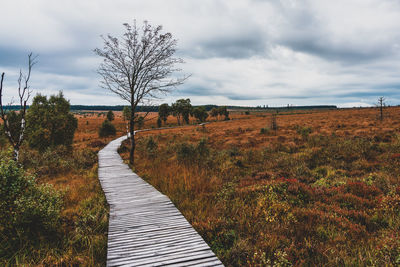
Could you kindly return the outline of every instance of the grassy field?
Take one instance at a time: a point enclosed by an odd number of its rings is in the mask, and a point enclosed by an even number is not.
[[[16,245],[11,245],[10,240],[2,240],[2,247],[5,251],[0,251],[0,265],[5,266],[25,265],[34,266],[104,266],[106,258],[108,219],[108,207],[98,180],[97,167],[97,152],[115,137],[105,138],[98,138],[98,132],[99,126],[105,119],[103,115],[84,113],[78,116],[78,128],[75,135],[72,149],[61,147],[49,149],[43,153],[39,153],[24,146],[21,150],[20,162],[28,174],[34,175],[39,184],[51,184],[61,193],[62,201],[61,214],[56,226],[57,230],[49,235],[38,232],[30,238],[25,232],[20,233],[19,240]],[[118,130],[117,135],[124,135],[125,125],[119,113],[114,122]],[[7,143],[3,143],[1,150],[7,150]]]
[[[355,265],[396,266],[400,263],[400,107],[386,108],[384,122],[379,122],[377,109],[351,109],[277,114],[277,130],[270,129],[272,114],[256,112],[247,116],[239,112],[231,112],[232,121],[212,122],[203,127],[191,126],[175,129],[139,133],[135,171],[171,199],[227,266],[257,265],[298,266],[312,266],[317,265],[332,266]],[[127,159],[128,144],[126,142],[119,152]],[[169,123],[175,122],[171,116]]]
[[[227,266],[259,265],[294,266],[382,265],[395,266],[400,264],[400,108],[386,108],[384,122],[379,122],[377,109],[355,109],[320,111],[281,112],[276,115],[277,131],[271,129],[271,113],[231,111],[231,121],[210,121],[204,126],[185,126],[179,128],[138,133],[135,171],[171,199]],[[0,259],[0,265],[74,265],[101,266],[105,264],[107,234],[108,208],[97,177],[97,152],[115,137],[98,138],[98,129],[105,118],[103,113],[76,113],[78,124],[72,151],[62,147],[41,153],[23,147],[20,161],[28,173],[34,174],[39,184],[50,183],[61,192],[63,201],[58,231],[50,236],[39,236],[37,243],[28,243]],[[116,118],[117,136],[124,135],[126,127],[120,112],[115,112]],[[156,114],[151,114],[143,129],[156,127]],[[119,149],[122,156],[127,159],[128,143]],[[166,123],[171,126],[176,125],[176,118],[171,116]]]

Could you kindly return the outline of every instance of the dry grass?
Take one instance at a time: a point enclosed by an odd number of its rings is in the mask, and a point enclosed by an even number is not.
[[[385,109],[386,117],[382,123],[377,120],[378,113],[377,109],[354,109],[319,111],[284,112],[277,115],[278,129],[276,133],[269,129],[271,114],[261,112],[243,116],[241,112],[230,113],[234,120],[208,123],[204,129],[199,126],[191,126],[174,129],[151,131],[138,134],[138,144],[135,171],[169,197],[211,246],[227,266],[280,264],[337,266],[342,265],[395,265],[400,263],[400,242],[396,241],[400,225],[400,166],[398,161],[400,152],[400,107],[393,107]],[[206,140],[208,153],[199,153],[201,139]],[[156,153],[148,145],[151,136],[157,144]],[[389,212],[387,202],[393,205]],[[121,153],[126,160],[127,154]],[[174,118],[167,120],[172,123]]]

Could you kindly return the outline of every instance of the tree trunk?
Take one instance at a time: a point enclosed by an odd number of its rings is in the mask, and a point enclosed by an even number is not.
[[[134,160],[135,142],[134,124],[134,116],[131,116],[130,127],[130,138],[131,144],[130,153],[129,162],[132,167],[134,164]]]

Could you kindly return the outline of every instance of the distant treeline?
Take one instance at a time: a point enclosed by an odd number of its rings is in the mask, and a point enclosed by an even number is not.
[[[333,105],[314,105],[310,106],[289,106],[277,107],[259,106],[255,107],[233,106],[225,106],[231,110],[290,110],[299,110],[322,109],[337,109],[337,106]],[[88,111],[110,111],[108,110],[117,111],[122,111],[125,106],[121,105],[112,106],[102,105],[71,105],[71,111],[79,111],[83,110]],[[158,112],[158,106],[140,106],[136,108],[136,112]],[[11,106],[6,106],[5,109],[8,110],[19,110],[21,106],[17,105],[13,105]],[[206,110],[209,111],[213,108],[218,108],[218,105],[198,105],[205,107]],[[196,105],[192,107],[197,107]]]
[[[337,109],[337,106],[335,105],[312,105],[308,106],[291,106],[271,107],[267,106],[247,107],[238,107],[233,106],[231,107],[229,106],[226,108],[231,109],[235,109],[254,110],[303,110],[322,109]]]

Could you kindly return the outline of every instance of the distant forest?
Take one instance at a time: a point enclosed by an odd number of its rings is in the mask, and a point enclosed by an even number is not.
[[[337,109],[337,106],[333,105],[314,105],[310,106],[290,106],[276,107],[260,106],[256,107],[234,106],[225,106],[229,109],[242,110],[299,110],[322,109]],[[114,106],[100,105],[71,105],[71,111],[83,111],[81,110],[89,111],[106,111],[110,110],[115,111],[122,111],[125,106],[121,105]],[[158,106],[138,106],[136,109],[137,112],[158,112]],[[19,110],[21,106],[17,105],[13,105],[5,107],[6,110]],[[213,108],[220,107],[216,105],[198,105],[205,107],[206,110],[209,111]],[[196,105],[192,107],[197,107]]]

